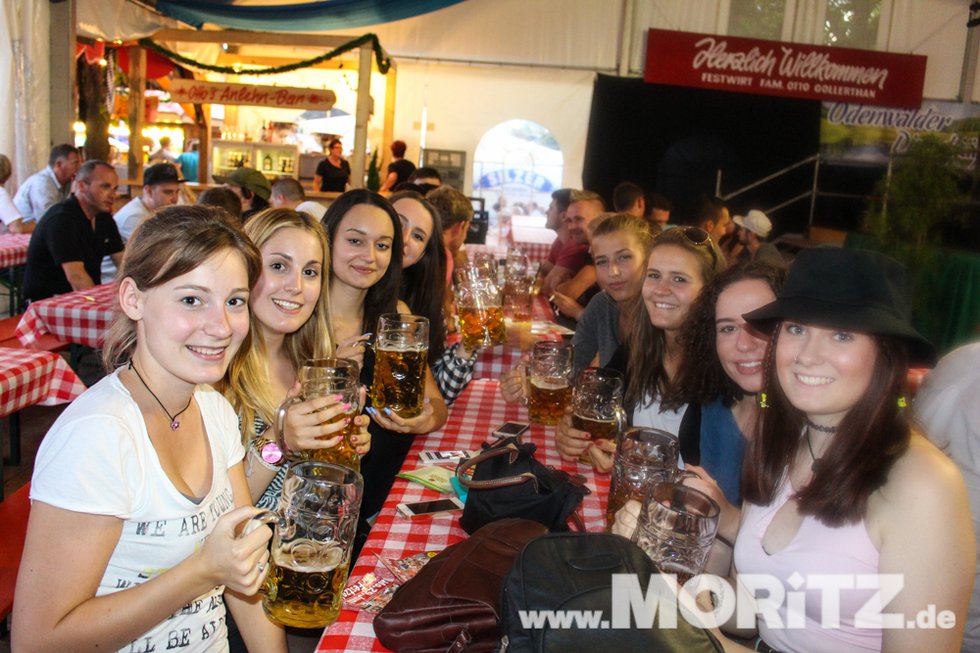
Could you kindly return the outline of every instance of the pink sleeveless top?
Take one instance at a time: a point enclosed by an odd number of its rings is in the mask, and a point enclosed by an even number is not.
[[[847,653],[880,652],[882,646],[879,614],[882,608],[876,597],[877,589],[816,589],[813,584],[822,582],[815,575],[843,575],[832,577],[833,586],[840,587],[846,581],[855,584],[855,574],[878,574],[879,554],[868,534],[864,522],[837,528],[828,527],[812,517],[805,515],[799,530],[786,547],[771,555],[764,550],[762,540],[776,513],[791,497],[793,488],[787,479],[770,506],[757,506],[747,502],[743,504],[743,523],[738,533],[734,549],[734,563],[741,582],[744,574],[764,574],[778,579],[787,597],[758,615],[759,634],[766,643],[782,653]],[[855,617],[862,608],[876,618],[857,627]],[[839,592],[839,609],[824,608]],[[839,614],[839,624],[822,626],[824,618],[832,619]],[[754,592],[757,597],[766,597],[765,589]]]

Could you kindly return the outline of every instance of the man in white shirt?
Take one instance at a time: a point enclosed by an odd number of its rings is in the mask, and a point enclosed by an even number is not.
[[[135,197],[116,212],[113,217],[123,242],[126,243],[131,235],[140,224],[159,210],[177,203],[179,194],[179,184],[184,182],[174,165],[169,163],[160,163],[145,168],[143,175],[144,184],[141,195]],[[112,258],[107,256],[103,259],[101,276],[104,283],[114,280],[117,270]]]
[[[79,150],[70,144],[60,144],[52,148],[49,158],[49,166],[31,176],[19,187],[13,201],[24,221],[38,221],[50,207],[67,199],[73,179],[80,166]]]

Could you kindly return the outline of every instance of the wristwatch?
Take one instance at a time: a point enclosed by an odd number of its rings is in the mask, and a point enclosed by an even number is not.
[[[269,440],[263,439],[256,443],[256,449],[261,460],[271,465],[279,465],[283,462],[284,456],[283,450],[277,442]]]

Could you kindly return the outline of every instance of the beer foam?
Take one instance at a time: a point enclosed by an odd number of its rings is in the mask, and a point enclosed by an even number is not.
[[[300,539],[273,549],[272,556],[273,561],[277,566],[304,573],[319,573],[331,571],[340,565],[343,560],[343,549],[335,542],[320,543],[309,539]]]
[[[562,378],[540,377],[532,377],[530,381],[531,384],[542,390],[561,390],[567,388],[569,384],[567,380]]]

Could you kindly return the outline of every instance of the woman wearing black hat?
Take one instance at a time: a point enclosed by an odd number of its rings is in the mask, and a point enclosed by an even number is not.
[[[800,253],[777,300],[744,316],[751,325],[772,335],[766,359],[766,380],[761,423],[749,448],[743,479],[743,508],[739,524],[723,523],[719,535],[735,539],[734,567],[739,575],[760,574],[778,581],[787,594],[806,594],[796,613],[786,607],[793,601],[769,599],[777,605],[758,614],[759,650],[792,652],[911,651],[948,652],[959,651],[974,570],[975,550],[965,486],[955,466],[936,448],[914,430],[904,412],[903,390],[909,362],[929,361],[933,348],[912,328],[904,297],[905,271],[896,261],[875,253],[836,249],[815,249]],[[725,650],[749,650],[726,639]]]

